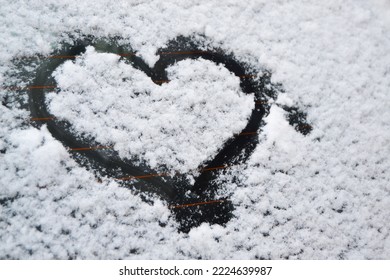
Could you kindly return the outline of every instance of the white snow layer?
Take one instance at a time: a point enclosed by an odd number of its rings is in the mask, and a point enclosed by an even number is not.
[[[76,31],[97,36],[122,36],[151,66],[157,59],[156,50],[179,35],[204,34],[213,45],[231,52],[260,72],[264,67],[273,72],[272,81],[282,83],[285,93],[279,103],[291,102],[307,112],[314,131],[305,137],[296,132],[288,124],[283,110],[274,104],[259,137],[261,141],[247,165],[232,168],[221,187],[230,194],[235,207],[233,219],[225,226],[203,224],[186,234],[176,232],[175,222],[164,202],[157,200],[150,206],[128,190],[119,188],[114,181],[96,182],[90,173],[73,161],[65,148],[49,134],[46,128],[36,129],[25,122],[29,116],[26,110],[0,105],[0,258],[83,258],[149,258],[156,259],[187,258],[252,259],[256,258],[343,259],[377,259],[390,258],[390,109],[390,28],[388,24],[389,6],[386,1],[339,0],[321,1],[307,0],[249,1],[188,1],[113,1],[104,0],[82,1],[11,1],[1,0],[0,5],[0,82],[7,84],[19,81],[12,74],[12,59],[28,55],[47,54],[69,35]],[[180,85],[188,79],[188,71],[214,69],[214,75],[223,77],[223,83],[215,83],[231,90],[231,96],[242,102],[244,110],[248,110],[246,99],[237,93],[237,83],[224,69],[203,61],[183,62],[171,67],[174,82],[159,88],[142,76],[141,91],[148,87],[158,95],[169,89],[182,101],[176,105],[183,111],[190,102],[185,99],[187,92],[179,92]],[[239,129],[240,124],[230,122],[230,113],[243,120],[247,112],[220,112],[228,123],[217,123],[230,135]],[[80,102],[92,106],[65,81],[64,88],[75,100],[63,98],[64,102]],[[91,122],[74,122],[87,133],[90,125],[100,126],[110,120],[108,116]],[[117,142],[115,147],[125,156],[132,155],[133,149]],[[114,70],[129,66],[117,62],[116,56],[106,55]],[[202,74],[186,85],[205,87]],[[118,95],[127,94],[122,84],[108,83],[106,87],[116,87]],[[189,169],[206,157],[199,157],[185,164]],[[116,112],[121,112],[122,100],[111,102]],[[207,144],[205,139],[191,139],[200,148]],[[1,101],[6,104],[6,89],[1,89]],[[83,71],[77,64],[63,66],[63,71],[70,67]],[[151,164],[157,155],[143,156]],[[216,107],[228,105],[230,100],[221,100]],[[160,97],[161,104],[168,102],[170,97]],[[239,181],[228,181],[234,174],[238,176]],[[133,83],[130,90],[137,91],[137,83]],[[93,74],[113,75],[96,70]],[[52,99],[54,111],[58,95]],[[177,162],[165,162],[173,167]],[[182,127],[191,133],[191,127]],[[162,112],[157,103],[154,108]],[[61,81],[62,72],[56,77]]]
[[[123,158],[139,157],[144,160],[154,169],[164,166],[169,170],[184,173],[195,169],[204,161],[214,155],[227,139],[240,132],[246,125],[254,105],[253,95],[246,95],[241,91],[239,78],[222,66],[203,59],[182,61],[167,69],[170,82],[160,86],[155,84],[146,74],[119,60],[119,55],[98,53],[90,46],[84,55],[77,59],[75,63],[68,61],[54,72],[60,92],[48,94],[50,112],[57,117],[69,121],[77,132],[91,136],[101,144],[113,146]]]

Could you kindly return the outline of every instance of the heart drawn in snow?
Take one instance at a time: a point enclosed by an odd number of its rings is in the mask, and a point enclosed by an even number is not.
[[[269,84],[269,76],[265,75],[256,81],[232,55],[227,55],[219,50],[202,50],[188,38],[178,38],[159,51],[160,58],[152,69],[129,48],[118,45],[114,40],[83,39],[63,48],[42,62],[29,95],[31,113],[33,118],[44,121],[52,135],[75,153],[74,157],[79,163],[95,170],[99,175],[115,178],[125,186],[135,188],[141,193],[153,193],[168,201],[181,225],[181,230],[186,231],[202,222],[225,223],[231,216],[232,204],[220,199],[216,199],[218,170],[243,162],[248,158],[257,143],[257,132],[266,109],[263,94]],[[195,182],[188,182],[185,172],[197,169]],[[273,92],[268,86],[268,95]],[[216,155],[211,161],[209,155]],[[82,118],[90,115],[93,119]],[[56,94],[53,88],[59,89]],[[242,111],[237,110],[239,104]]]

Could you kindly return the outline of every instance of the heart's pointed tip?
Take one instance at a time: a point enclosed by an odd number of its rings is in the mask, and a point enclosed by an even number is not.
[[[143,48],[138,51],[137,52],[137,56],[142,59],[145,63],[147,65],[151,68],[153,68],[158,60],[160,59],[160,56],[157,51],[157,48]]]

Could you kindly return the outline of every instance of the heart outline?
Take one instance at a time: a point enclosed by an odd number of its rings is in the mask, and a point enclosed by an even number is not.
[[[139,57],[135,55],[122,57],[121,59],[127,59],[133,67],[142,71],[154,81],[159,80],[168,80],[165,68],[181,60],[201,58],[212,61],[217,64],[221,63],[231,72],[240,77],[240,87],[245,94],[254,93],[255,99],[255,106],[248,122],[242,133],[258,131],[261,125],[262,119],[268,108],[261,102],[266,100],[265,92],[265,84],[270,84],[268,72],[261,78],[260,83],[255,81],[246,71],[244,67],[234,59],[233,55],[226,55],[220,50],[205,50],[201,48],[191,39],[184,37],[179,37],[169,43],[167,47],[159,51],[160,57],[152,69]],[[85,52],[86,45],[91,45],[98,49],[110,49],[110,53],[123,54],[130,50],[116,44],[115,40],[99,41],[91,37],[87,37],[66,46],[58,52],[49,60],[44,60],[39,69],[33,86],[29,94],[29,102],[32,118],[44,118],[51,117],[46,107],[45,100],[45,88],[33,88],[37,85],[52,86],[55,81],[50,75],[64,60],[58,56],[75,56]],[[148,178],[147,182],[143,180],[137,182],[137,190],[141,193],[152,193],[156,194],[170,203],[184,204],[199,200],[212,199],[218,190],[218,185],[212,182],[218,176],[216,171],[203,172],[196,178],[195,183],[190,189],[192,197],[187,197],[183,194],[188,190],[184,178],[179,176],[173,179],[154,177]],[[137,176],[156,173],[145,165],[134,166],[131,162],[121,159],[111,151],[87,151],[81,156],[74,156],[81,165],[92,165],[89,167],[105,176],[113,177],[111,173],[128,175]],[[204,169],[208,169],[222,165],[230,165],[244,162],[248,158],[258,142],[257,135],[248,134],[238,137],[234,137],[225,142],[223,147],[213,159],[207,162]],[[223,224],[231,218],[232,205],[228,203],[221,203],[215,207],[207,207],[206,214],[200,214],[192,209],[175,210],[176,218],[180,221],[181,231],[187,231],[192,227],[206,221],[212,223],[217,222]],[[70,124],[65,121],[51,120],[45,122],[52,135],[66,147],[83,147],[100,144],[91,139],[80,139],[69,134]],[[100,165],[107,165],[108,162],[113,170],[103,170]],[[181,52],[177,55],[163,55],[168,52]],[[216,220],[211,216],[219,212]],[[273,93],[271,89],[266,95],[272,96]]]

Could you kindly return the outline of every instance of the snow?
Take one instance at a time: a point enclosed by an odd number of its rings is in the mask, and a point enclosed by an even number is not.
[[[390,33],[388,1],[339,0],[321,1],[258,0],[249,2],[225,1],[223,6],[219,1],[117,1],[114,5],[108,0],[80,1],[10,1],[0,0],[0,81],[2,85],[0,94],[0,257],[25,259],[110,258],[168,259],[177,258],[236,259],[270,258],[327,259],[390,259],[390,157]],[[235,216],[226,226],[203,224],[186,234],[177,232],[177,226],[165,202],[155,199],[153,205],[146,203],[130,191],[120,187],[111,179],[98,183],[90,172],[75,163],[68,151],[44,128],[34,128],[29,122],[29,111],[8,100],[14,95],[22,96],[27,92],[7,90],[4,85],[24,85],[32,80],[19,78],[24,70],[14,65],[15,59],[27,56],[47,55],[65,40],[78,34],[90,34],[98,37],[121,36],[150,66],[158,60],[157,50],[179,35],[205,35],[209,44],[235,54],[239,60],[247,63],[252,71],[261,73],[264,68],[272,71],[272,83],[281,83],[284,91],[272,106],[259,137],[260,142],[249,161],[244,165],[230,168],[222,177],[221,189],[230,194]],[[112,141],[123,157],[140,156],[152,165],[166,164],[175,169],[183,158],[187,160],[182,168],[190,170],[215,153],[220,142],[241,129],[250,109],[249,96],[240,96],[237,79],[223,68],[206,61],[183,61],[170,68],[170,83],[158,86],[142,73],[121,62],[115,55],[94,53],[91,48],[88,53],[74,63],[65,63],[55,76],[61,85],[61,94],[51,96],[50,108],[56,115],[73,120],[75,131],[90,133],[105,143]],[[185,143],[165,152],[176,157],[162,159],[164,154],[138,154],[143,149],[122,144],[121,138],[132,137],[130,130],[141,131],[128,122],[123,122],[122,116],[138,117],[136,105],[145,106],[144,100],[155,98],[154,111],[163,113],[165,104],[177,99],[178,110],[183,114],[190,103],[185,97],[195,97],[195,103],[207,97],[215,84],[217,96],[227,96],[218,86],[228,90],[228,97],[207,105],[219,110],[194,116],[170,127],[183,139],[190,139],[195,148],[191,157],[181,157]],[[305,111],[314,130],[304,137],[289,126],[282,106],[292,104]],[[89,81],[99,97],[95,110],[103,110],[112,104],[112,114],[103,115],[91,122],[87,119],[76,119],[77,104],[84,104],[85,114],[90,114],[92,91],[81,81]],[[199,133],[188,125],[192,117],[197,125],[206,124],[205,133],[211,133],[214,125],[221,129],[213,138],[214,145],[208,145],[208,138],[190,137]],[[115,128],[111,121],[117,115],[121,117],[115,120],[126,126],[124,136],[109,137]],[[122,77],[121,68],[138,77],[123,82],[109,77]],[[138,96],[140,102],[131,104],[129,95],[146,90],[154,94]],[[166,122],[153,119],[156,114],[148,114],[155,127],[164,127]],[[220,123],[206,120],[208,113],[224,118]],[[139,141],[140,146],[156,149],[157,142]],[[101,60],[113,66],[109,71],[103,71]],[[212,82],[203,76],[211,72],[218,80]],[[199,88],[206,90],[195,95],[186,90]],[[124,112],[124,104],[131,106],[136,111]],[[95,136],[93,129],[98,128],[107,132]],[[230,105],[236,99],[243,111]],[[113,95],[104,95],[105,90],[114,89]],[[79,90],[82,85],[87,87],[82,95]],[[65,108],[62,113],[58,106],[62,102]],[[163,133],[152,137],[169,137]],[[234,111],[223,112],[224,106]],[[98,75],[108,79],[92,79]],[[116,102],[116,96],[125,102]]]
[[[67,120],[74,126],[75,134],[91,136],[104,146],[113,146],[122,158],[141,158],[154,170],[163,166],[174,172],[186,173],[197,168],[201,163],[215,155],[226,140],[239,133],[245,127],[254,106],[254,95],[246,95],[241,91],[238,78],[224,67],[202,59],[182,61],[167,69],[169,82],[160,86],[155,84],[146,74],[119,60],[120,56],[112,54],[98,53],[90,46],[84,55],[78,58],[75,63],[67,61],[53,73],[60,91],[47,94],[50,113],[58,118]]]

